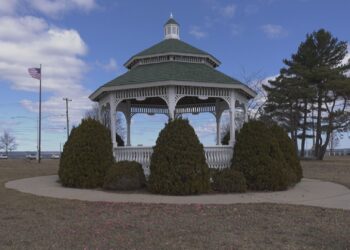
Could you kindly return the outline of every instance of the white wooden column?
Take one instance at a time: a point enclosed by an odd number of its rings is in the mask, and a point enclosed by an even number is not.
[[[249,118],[248,120],[248,102],[244,102],[244,122],[248,122]]]
[[[215,110],[216,126],[216,130],[217,134],[216,139],[216,145],[221,145],[221,125],[220,127],[221,122],[219,121],[221,121],[222,109],[221,111],[219,100],[216,100],[215,106]]]
[[[127,103],[125,116],[127,125],[127,139],[126,146],[131,146],[131,117],[132,119],[131,110],[131,103],[129,99],[127,102]]]
[[[167,90],[168,100],[168,102],[169,116],[172,121],[175,117],[176,98],[176,90],[175,86],[169,86]]]
[[[216,115],[216,128],[217,136],[217,140],[216,144],[219,145],[221,145],[221,135],[220,122],[221,114],[220,116]]]
[[[229,145],[233,146],[235,142],[235,107],[236,99],[234,90],[231,90],[230,97],[229,111],[230,117],[230,138]]]
[[[103,115],[102,114],[103,106],[99,101],[98,106],[98,119],[101,124],[105,124],[103,122]]]
[[[116,138],[116,106],[117,106],[115,93],[110,93],[109,97],[110,109],[110,124],[111,138],[113,146],[113,148],[117,147]]]

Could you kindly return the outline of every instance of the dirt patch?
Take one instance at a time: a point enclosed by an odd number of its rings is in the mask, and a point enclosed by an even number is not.
[[[208,205],[168,205],[146,204],[126,204],[99,202],[85,202],[39,197],[5,189],[3,185],[7,180],[42,175],[49,175],[57,173],[58,161],[45,161],[39,166],[35,162],[13,161],[0,161],[0,219],[1,223],[0,232],[0,249],[137,249],[269,249],[345,249],[350,248],[350,211],[290,205],[266,204]]]

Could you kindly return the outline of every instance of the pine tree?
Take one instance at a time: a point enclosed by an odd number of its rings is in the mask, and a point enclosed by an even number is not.
[[[303,73],[308,81],[316,90],[316,97],[315,95],[317,113],[316,120],[316,135],[315,156],[319,159],[323,159],[325,153],[330,140],[332,131],[342,131],[349,128],[350,124],[350,114],[345,108],[349,106],[350,90],[350,79],[345,73],[350,70],[350,61],[343,63],[347,52],[347,43],[344,41],[340,41],[325,30],[322,29],[307,36],[309,43],[309,49],[314,53],[310,53],[312,56],[313,67],[306,68]]]
[[[298,97],[299,88],[298,87],[298,81],[292,78],[288,78],[281,74],[274,80],[269,81],[270,85],[265,85],[263,86],[265,90],[268,94],[268,98],[264,108],[265,112],[265,116],[269,116],[270,120],[277,123],[284,128],[289,132],[294,144],[295,148],[298,149],[297,142],[299,126],[299,122],[302,116],[301,109],[301,103]]]
[[[350,69],[350,61],[343,63],[347,52],[347,43],[334,38],[329,32],[322,29],[318,31],[308,34],[305,41],[301,43],[296,54],[293,54],[290,60],[283,60],[286,67],[281,69],[280,76],[274,81],[270,81],[270,86],[263,86],[268,93],[268,99],[265,108],[266,113],[279,123],[286,125],[296,145],[297,139],[301,138],[301,155],[303,156],[306,138],[310,137],[309,130],[315,128],[316,132],[315,139],[315,157],[319,159],[323,159],[325,153],[333,131],[340,132],[350,128],[350,113],[345,109],[349,106],[350,92],[350,79],[346,74]],[[316,110],[316,114],[311,113],[310,110]],[[297,131],[301,131],[300,135]]]

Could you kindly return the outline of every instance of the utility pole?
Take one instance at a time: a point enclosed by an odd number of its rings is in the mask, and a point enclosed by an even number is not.
[[[38,128],[39,132],[38,141],[38,163],[42,162],[41,161],[41,103],[42,89],[41,85],[42,73],[42,65],[40,63],[40,75],[39,92],[39,121]]]
[[[66,126],[67,132],[67,141],[69,137],[69,119],[68,106],[68,102],[73,100],[67,98],[67,97],[62,99],[65,101],[66,101],[66,114],[67,128]]]

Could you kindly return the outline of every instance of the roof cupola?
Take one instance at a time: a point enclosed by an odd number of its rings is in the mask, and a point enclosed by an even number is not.
[[[172,13],[171,12],[169,20],[164,24],[164,39],[180,39],[179,32],[179,25],[175,20],[173,17]]]

